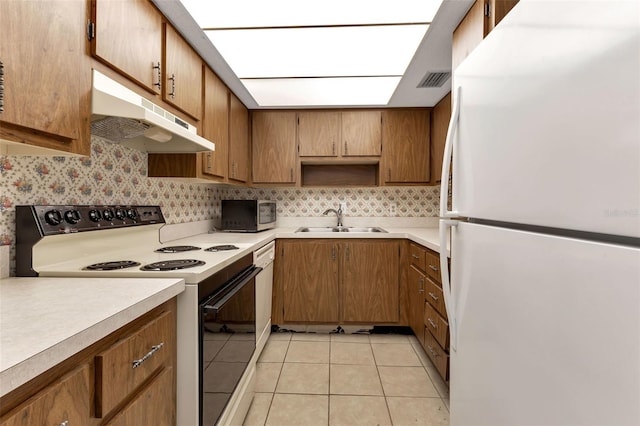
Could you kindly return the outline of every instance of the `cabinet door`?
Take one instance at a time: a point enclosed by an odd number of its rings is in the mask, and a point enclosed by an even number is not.
[[[380,156],[382,148],[381,125],[381,111],[350,111],[348,112],[342,112],[342,123],[341,127],[342,135],[342,156]]]
[[[338,154],[339,145],[340,117],[340,112],[298,112],[298,132],[299,156],[336,157]]]
[[[252,117],[252,135],[253,151],[252,162],[254,183],[295,183],[296,169],[296,112],[288,112],[255,111]]]
[[[383,113],[383,139],[385,148],[383,158],[383,178],[386,183],[428,183],[430,178],[429,163],[430,145],[430,115],[428,110],[390,110]]]
[[[455,70],[458,66],[503,18],[518,2],[518,0],[477,0],[455,30],[453,34],[452,65],[452,70]]]
[[[175,425],[176,420],[175,405],[175,397],[173,393],[173,369],[170,367],[163,370],[158,376],[153,379],[151,383],[142,390],[133,401],[128,404],[119,414],[106,424],[109,426],[127,426],[141,424],[160,426],[168,426]]]
[[[202,72],[203,64],[201,59],[191,47],[177,32],[171,25],[165,23],[165,54],[164,67],[165,65],[163,99],[198,120],[201,116],[202,110]]]
[[[410,266],[408,270],[408,276],[409,318],[409,325],[418,339],[422,344],[424,343],[425,299],[425,276],[413,266]]]
[[[215,151],[211,152],[207,152],[204,156],[205,160],[203,173],[224,179],[228,174],[229,142],[229,120],[228,89],[220,79],[206,66],[204,73],[205,82],[204,93],[204,115],[202,121],[202,136],[215,143]]]
[[[430,183],[433,184],[440,182],[442,172],[444,149],[448,127],[451,116],[451,94],[449,93],[435,106],[432,112],[431,119],[432,126],[431,127],[430,153],[431,159],[431,173]]]
[[[90,137],[89,132],[91,72],[85,52],[87,11],[84,2],[54,1],[0,1],[0,59],[3,63],[4,75],[4,111],[0,113],[0,138],[78,154],[89,154]]]
[[[229,179],[241,182],[247,182],[249,177],[250,149],[249,140],[249,113],[247,109],[234,94],[230,94],[230,108],[229,141],[230,145],[229,154],[229,164],[230,170],[229,175]]]
[[[161,89],[160,66],[162,58],[162,16],[148,0],[93,0],[93,18],[96,26],[95,37],[91,43],[91,54],[123,74],[151,92],[159,94]]]
[[[393,323],[399,321],[399,267],[400,245],[399,241],[372,241],[345,241],[343,246],[344,254],[344,260],[342,290],[342,319],[345,321]]]
[[[338,298],[338,244],[332,241],[304,240],[298,241],[287,241],[282,243],[281,258],[282,266],[284,322],[335,322],[339,321]]]
[[[63,425],[84,425],[90,423],[90,408],[91,398],[89,385],[90,375],[90,365],[84,365],[59,381],[51,385],[21,406],[11,414],[0,420],[1,426]]]

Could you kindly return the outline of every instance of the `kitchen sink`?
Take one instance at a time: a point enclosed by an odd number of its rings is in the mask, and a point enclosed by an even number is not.
[[[295,231],[296,233],[303,232],[339,232],[362,233],[386,233],[387,231],[381,228],[377,227],[301,227]]]

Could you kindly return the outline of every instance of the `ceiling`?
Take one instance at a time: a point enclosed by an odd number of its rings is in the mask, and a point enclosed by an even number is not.
[[[287,93],[283,93],[276,106],[261,106],[245,87],[260,81],[254,80],[245,80],[241,81],[195,20],[179,0],[151,0],[201,56],[205,61],[249,109],[288,108],[319,108],[373,106],[398,107],[432,107],[450,91],[451,79],[447,77],[440,87],[417,88],[429,72],[451,72],[451,37],[453,31],[473,3],[473,0],[444,0],[437,12],[404,73],[393,81],[387,77],[389,86],[388,93],[392,93],[388,103],[380,103],[375,100],[369,103],[350,103],[349,99],[335,99],[325,96],[317,101],[301,102],[294,89]],[[303,84],[304,78],[291,81],[295,84]],[[234,60],[228,57],[230,62]]]

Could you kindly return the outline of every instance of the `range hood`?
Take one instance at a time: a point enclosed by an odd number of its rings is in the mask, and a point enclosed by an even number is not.
[[[93,69],[92,106],[92,114],[91,133],[115,143],[146,152],[159,153],[176,153],[210,151],[215,149],[214,143],[198,135],[196,127],[186,122],[115,81]]]

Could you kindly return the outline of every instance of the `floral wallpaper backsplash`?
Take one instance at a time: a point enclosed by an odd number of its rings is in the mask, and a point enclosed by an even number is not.
[[[147,153],[110,143],[94,135],[89,157],[39,156],[0,156],[0,245],[11,245],[11,263],[14,264],[15,222],[15,206],[24,204],[61,205],[88,204],[119,204],[160,205],[168,224],[191,222],[211,219],[220,221],[220,199],[265,199],[278,201],[278,215],[285,217],[307,217],[320,216],[325,209],[337,207],[340,202],[346,202],[348,216],[373,217],[393,216],[390,211],[391,205],[395,204],[395,217],[432,217],[438,215],[439,187],[433,187],[292,188],[243,188],[204,183],[195,183],[177,179],[149,178],[147,174]]]

